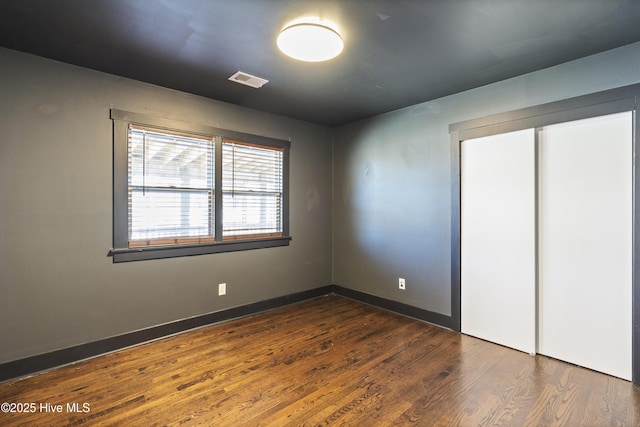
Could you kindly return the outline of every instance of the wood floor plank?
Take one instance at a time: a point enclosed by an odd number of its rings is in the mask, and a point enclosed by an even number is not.
[[[640,392],[632,383],[542,356],[532,356],[337,296],[328,296],[224,323],[212,325],[47,372],[0,385],[0,402],[36,404],[36,411],[0,413],[0,426],[98,425],[193,426],[198,425],[235,426],[307,426],[330,425],[367,426],[636,426],[640,425]],[[62,411],[54,413],[43,404],[62,405]],[[88,412],[73,412],[88,404]]]

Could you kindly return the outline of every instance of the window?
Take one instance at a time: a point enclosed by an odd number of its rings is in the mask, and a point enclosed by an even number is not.
[[[281,246],[288,245],[288,160],[289,142],[214,128],[180,123],[117,110],[111,110],[114,128],[114,246],[111,252],[115,262],[141,260]]]
[[[214,242],[214,196],[214,139],[139,127],[130,124],[128,132],[128,235],[129,247],[159,246],[209,242]]]
[[[259,237],[282,236],[282,220],[281,216],[282,206],[282,166],[283,150],[275,148],[259,146],[231,140],[223,140],[222,148],[223,168],[222,172],[223,214],[223,240],[235,240]]]

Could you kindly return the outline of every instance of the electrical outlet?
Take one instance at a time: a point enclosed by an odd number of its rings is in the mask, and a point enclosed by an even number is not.
[[[220,283],[218,286],[218,294],[219,296],[226,295],[226,283]]]
[[[401,290],[405,290],[405,287],[406,283],[404,278],[399,278],[399,289]]]

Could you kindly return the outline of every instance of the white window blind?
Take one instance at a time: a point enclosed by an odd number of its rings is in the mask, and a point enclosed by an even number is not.
[[[214,242],[214,142],[204,137],[130,125],[128,135],[128,189],[129,247],[136,247]]]
[[[223,240],[238,240],[282,236],[283,170],[283,149],[252,144],[225,139],[222,145],[222,185],[223,221]]]

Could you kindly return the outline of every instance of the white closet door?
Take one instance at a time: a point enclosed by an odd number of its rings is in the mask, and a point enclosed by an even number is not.
[[[545,127],[539,134],[540,173],[539,204],[539,319],[538,353],[553,357],[626,379],[631,380],[631,359],[632,315],[631,300],[632,246],[632,119],[630,112]]]
[[[463,141],[461,148],[461,328],[464,333],[530,353],[535,352],[535,160],[534,131],[530,129],[522,131]]]

